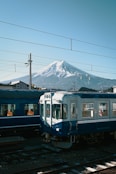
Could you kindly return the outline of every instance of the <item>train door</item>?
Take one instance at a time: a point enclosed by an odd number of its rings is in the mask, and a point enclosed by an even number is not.
[[[77,117],[77,104],[76,100],[71,100],[70,105],[70,119],[69,117],[70,121],[70,130],[72,133],[76,131],[78,126]]]
[[[45,93],[40,100],[40,110],[41,116],[44,122],[44,124],[48,124],[50,127],[52,124],[52,94],[50,93]]]

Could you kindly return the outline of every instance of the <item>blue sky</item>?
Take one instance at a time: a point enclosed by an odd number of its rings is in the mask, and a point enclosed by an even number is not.
[[[32,55],[32,73],[37,72],[47,65],[57,60],[64,60],[78,68],[94,75],[106,78],[116,79],[116,0],[0,0],[0,81],[2,81],[26,75],[29,73],[29,68],[24,64],[28,62],[30,52]]]

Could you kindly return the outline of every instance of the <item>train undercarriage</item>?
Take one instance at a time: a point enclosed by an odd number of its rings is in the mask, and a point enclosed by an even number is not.
[[[75,144],[89,144],[87,145],[99,144],[103,143],[108,140],[109,141],[116,140],[116,131],[112,132],[103,132],[91,134],[81,135],[72,135],[64,137],[55,136],[51,136],[50,134],[45,132],[42,134],[43,138],[43,141],[47,143],[51,143],[50,142],[55,146],[62,148],[70,148]]]

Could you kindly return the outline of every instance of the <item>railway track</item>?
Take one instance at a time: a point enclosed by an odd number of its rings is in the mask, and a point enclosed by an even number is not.
[[[116,173],[116,157],[115,144],[112,146],[107,144],[106,147],[103,146],[99,148],[87,148],[87,147],[83,149],[82,148],[78,149],[64,150],[66,151],[56,148],[52,147],[51,144],[45,144],[41,143],[41,142],[37,137],[37,141],[33,142],[33,138],[31,141],[30,139],[31,145],[28,140],[23,146],[17,146],[21,148],[17,148],[16,150],[15,143],[9,151],[3,150],[0,151],[0,174],[76,174],[74,173],[81,174],[95,173],[104,174],[109,174],[109,172],[112,174]]]
[[[100,163],[96,164],[95,161],[91,161],[87,164],[76,164],[72,166],[70,165],[66,162],[61,162],[50,165],[43,166],[39,168],[31,169],[21,172],[17,172],[16,174],[93,174],[97,173],[102,174],[116,174],[116,160],[111,160],[113,161],[108,161],[103,164],[103,160],[101,165]],[[93,163],[92,165],[90,164]]]
[[[97,173],[101,174],[105,173],[103,174],[109,174],[110,171],[110,174],[114,174],[114,173],[116,174],[116,159],[115,159],[111,161],[107,160],[107,161],[104,159],[98,159],[95,161],[90,161],[87,163],[83,163],[79,164],[69,165],[68,163],[62,164],[60,164],[60,166],[53,165],[49,166],[49,168],[45,166],[44,165],[44,170],[41,170],[41,169],[36,173],[39,174],[62,174],[60,173],[67,174],[93,174]],[[101,163],[99,162],[100,160],[101,162]],[[31,174],[33,173],[28,173]],[[97,162],[98,160],[98,164]]]
[[[39,139],[39,142],[37,137],[37,142],[35,143],[33,143],[33,138],[31,144],[27,142],[25,144],[24,140],[22,144],[22,142],[18,142],[19,143],[17,146],[17,142],[13,142],[11,138],[11,142],[6,143],[6,138],[4,143],[2,140],[2,145],[0,149],[0,174],[11,174],[22,173],[28,171],[32,171],[39,168],[45,163],[46,163],[45,160],[49,155],[55,156],[54,155],[59,152],[60,149],[56,148],[50,147],[46,144],[41,143]],[[9,138],[8,139],[9,141]],[[58,162],[57,163],[58,165]]]
[[[45,174],[93,174],[97,173],[102,174],[115,174],[116,172],[116,161],[115,157],[111,156],[115,159],[110,160],[108,156],[108,158],[100,159],[98,159],[94,161],[90,161],[86,163],[77,163],[73,165],[71,165],[68,163],[63,161],[57,162],[55,162],[51,164],[45,164],[40,166],[38,165],[39,161],[36,161],[36,163],[30,163],[29,167],[24,169],[24,168],[17,171],[12,172],[12,174]]]

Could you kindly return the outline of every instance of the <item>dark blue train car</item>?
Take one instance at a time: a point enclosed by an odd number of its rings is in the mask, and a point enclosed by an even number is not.
[[[30,132],[34,130],[39,129],[40,122],[39,107],[38,102],[40,97],[44,92],[45,91],[31,90],[0,90],[0,135],[4,135],[11,134],[15,132],[23,132],[27,130],[31,131]]]

